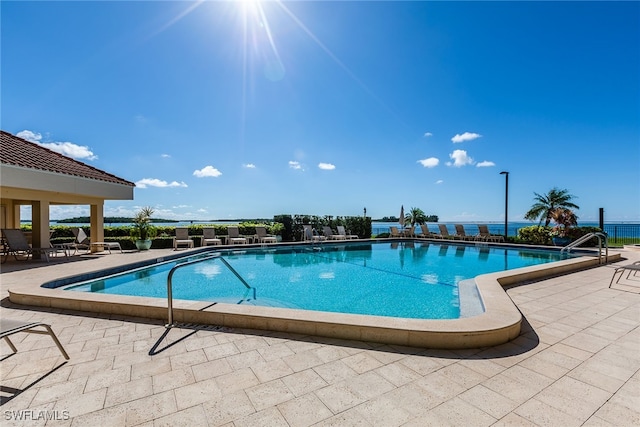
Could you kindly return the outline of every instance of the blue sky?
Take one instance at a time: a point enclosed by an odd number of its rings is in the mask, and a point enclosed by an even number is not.
[[[575,195],[580,221],[595,221],[602,206],[607,221],[640,221],[640,2],[381,2],[302,1],[292,2],[194,2],[178,1],[48,2],[2,1],[1,99],[2,129],[44,145],[137,184],[133,201],[107,201],[104,215],[131,215],[139,206],[154,206],[158,217],[184,219],[269,218],[277,214],[362,215],[364,207],[372,218],[399,215],[400,206],[417,207],[446,221],[504,221],[505,171],[509,171],[509,221],[520,221],[533,202],[534,192],[544,193],[557,186]],[[88,214],[88,205],[51,208],[52,220]]]

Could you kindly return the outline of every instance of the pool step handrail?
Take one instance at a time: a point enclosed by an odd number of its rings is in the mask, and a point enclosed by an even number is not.
[[[571,249],[572,249],[589,240],[595,236],[598,240],[598,254],[599,264],[603,263],[602,257],[603,247],[605,252],[604,259],[605,264],[608,260],[608,250],[607,237],[605,233],[599,232],[591,232],[586,234],[578,239],[570,243],[566,246],[561,249],[560,253],[570,253]]]
[[[233,267],[223,258],[221,253],[215,253],[208,256],[191,260],[177,264],[173,267],[171,269],[168,275],[167,282],[168,313],[168,320],[164,327],[169,328],[174,327],[173,316],[173,308],[172,285],[172,277],[176,270],[183,267],[197,263],[211,260],[219,258],[226,267],[240,280],[243,285],[249,289],[253,289],[251,287]],[[255,298],[255,289],[254,291],[254,300]]]

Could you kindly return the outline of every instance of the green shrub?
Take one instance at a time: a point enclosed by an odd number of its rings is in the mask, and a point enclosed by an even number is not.
[[[543,245],[547,245],[551,244],[551,238],[550,234],[553,228],[547,226],[543,226],[533,225],[534,226],[523,227],[518,229],[517,236],[519,240],[530,244]]]

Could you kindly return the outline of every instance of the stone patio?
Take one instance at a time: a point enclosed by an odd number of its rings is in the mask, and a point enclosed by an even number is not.
[[[508,288],[507,292],[526,318],[522,333],[516,340],[497,347],[459,351],[419,349],[253,330],[210,327],[199,329],[165,329],[161,321],[19,306],[8,301],[8,290],[15,284],[32,283],[35,287],[50,279],[135,261],[147,257],[159,257],[171,251],[154,251],[53,258],[51,263],[9,261],[1,266],[0,287],[2,317],[49,322],[72,358],[66,362],[48,335],[18,334],[11,337],[19,352],[13,356],[6,343],[0,344],[2,425],[109,426],[458,426],[640,426],[640,274],[608,287],[615,267],[640,260],[640,251],[622,251],[622,262]]]

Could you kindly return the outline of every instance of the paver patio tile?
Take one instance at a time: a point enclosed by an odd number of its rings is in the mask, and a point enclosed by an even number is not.
[[[396,363],[389,363],[374,370],[377,373],[397,387],[413,381],[421,377],[418,373],[402,364],[398,362]]]
[[[396,401],[386,394],[364,402],[353,409],[361,414],[364,419],[372,426],[400,426],[414,418],[413,414],[402,407],[396,405]]]
[[[220,389],[214,378],[178,387],[173,387],[178,410],[182,410],[211,400],[217,400],[223,395],[224,391]]]
[[[282,378],[283,383],[287,386],[292,393],[297,397],[307,394],[324,387],[328,385],[326,381],[313,369],[308,369],[308,370],[297,372]]]
[[[330,418],[334,415],[320,400],[316,395],[310,393],[285,402],[278,405],[279,411],[287,422],[289,426],[305,427],[314,425],[319,422]]]
[[[515,413],[539,426],[544,427],[548,426],[551,427],[559,426],[568,427],[576,427],[581,425],[584,421],[567,414],[536,399],[530,399],[514,410]]]
[[[635,410],[619,404],[611,402],[607,402],[593,415],[604,420],[616,426],[636,426],[640,425],[640,411]]]
[[[194,375],[195,381],[201,381],[207,379],[212,378],[233,372],[233,369],[226,359],[218,359],[210,361],[191,366],[192,371]]]
[[[459,398],[492,416],[496,419],[500,419],[502,418],[511,412],[518,406],[515,402],[500,394],[481,385],[478,385],[458,395]]]
[[[107,388],[97,390],[82,394],[73,393],[72,395],[65,396],[64,398],[57,400],[54,409],[60,411],[68,411],[71,416],[73,417],[81,415],[102,409],[104,405]]]
[[[537,425],[530,421],[513,412],[511,412],[504,417],[493,424],[493,427],[537,427]]]
[[[162,393],[149,396],[113,407],[116,408],[123,406],[126,412],[126,426],[134,426],[177,412],[177,408],[173,391],[166,391]]]
[[[131,373],[131,379],[133,380],[142,378],[147,377],[151,377],[162,373],[169,372],[171,369],[170,359],[167,357],[154,357],[150,360],[145,362],[138,363],[131,365],[132,372]]]
[[[130,381],[125,383],[115,384],[109,387],[108,386],[104,407],[109,407],[136,400],[153,394],[152,377],[145,377],[139,379]]]
[[[181,368],[158,374],[152,377],[153,390],[154,394],[158,394],[162,392],[174,389],[186,385],[195,383],[195,380],[191,368]]]
[[[282,360],[295,372],[301,371],[318,366],[323,364],[323,360],[319,358],[317,354],[312,351],[305,351],[303,352],[299,352],[292,355],[283,357]],[[315,349],[316,347],[311,348]]]
[[[179,369],[185,367],[189,367],[193,365],[204,363],[208,360],[203,350],[199,349],[199,350],[188,351],[188,352],[182,354],[171,356],[169,357],[172,369]]]
[[[243,368],[233,372],[216,377],[215,379],[219,387],[227,392],[232,392],[249,388],[261,383],[250,368]]]
[[[259,425],[273,427],[290,427],[290,426],[276,407],[272,407],[262,411],[243,417],[234,421],[233,425],[239,427],[254,427]]]
[[[257,350],[251,350],[246,352],[232,355],[226,357],[226,359],[233,369],[250,368],[256,364],[265,362],[265,361]]]
[[[264,409],[275,406],[281,403],[294,399],[295,396],[284,383],[281,379],[277,379],[272,381],[254,386],[246,389],[245,391],[251,402],[258,412]]]
[[[218,399],[206,401],[202,405],[206,415],[209,426],[220,426],[228,423],[256,412],[248,397],[244,391],[229,392],[225,390],[225,393]]]
[[[359,374],[341,360],[337,360],[332,362],[327,363],[314,367],[313,370],[319,374],[326,382],[330,384],[346,379],[354,377]]]
[[[130,382],[131,371],[131,367],[124,367],[90,374],[86,382],[84,393],[111,386],[117,384]]]
[[[384,365],[384,364],[372,356],[366,353],[357,353],[359,354],[352,355],[345,358],[341,359],[346,365],[350,367],[356,372],[360,374],[374,369]]]
[[[269,361],[276,360],[280,359],[285,356],[289,356],[295,354],[284,342],[278,342],[280,343],[273,344],[267,347],[257,349],[259,353],[265,361]]]
[[[442,422],[441,425],[456,426],[473,426],[477,427],[493,425],[497,420],[485,412],[466,402],[458,397],[455,397],[432,409],[430,413],[437,416]]]
[[[207,426],[207,418],[204,410],[202,406],[195,406],[158,418],[153,421],[153,427],[186,427]]]

